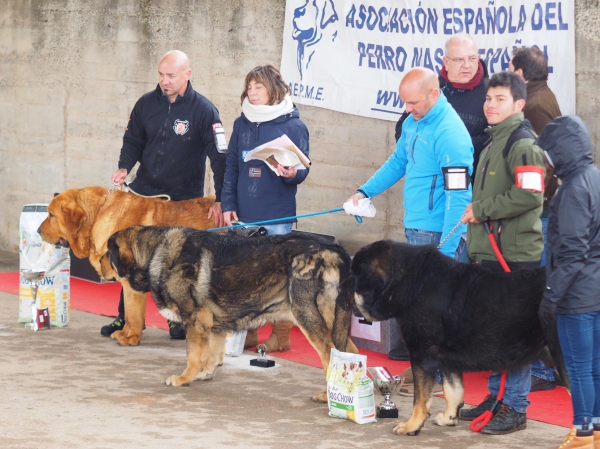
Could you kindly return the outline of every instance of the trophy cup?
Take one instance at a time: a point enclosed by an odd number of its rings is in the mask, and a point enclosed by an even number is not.
[[[402,386],[404,379],[400,376],[393,376],[392,381],[383,381],[379,379],[374,380],[374,384],[378,392],[384,396],[384,401],[377,406],[377,417],[382,418],[398,418],[398,410],[396,405],[391,400],[392,395],[398,393]]]
[[[400,376],[392,376],[386,368],[382,367],[376,367],[372,368],[367,368],[373,379],[373,385],[378,392],[384,396],[384,401],[377,406],[377,417],[382,418],[398,418],[398,410],[395,404],[391,400],[392,395],[399,392],[403,385],[404,378]]]
[[[257,346],[257,350],[260,356],[256,359],[251,359],[249,365],[263,368],[267,368],[275,366],[275,361],[267,359],[266,354],[266,350],[267,348],[265,344],[261,344]]]
[[[30,285],[32,296],[32,303],[31,307],[32,311],[32,322],[26,324],[26,329],[37,331],[41,327],[46,327],[51,328],[50,323],[50,319],[48,309],[37,309],[37,298],[38,282],[43,279],[45,275],[45,271],[35,271],[28,269],[21,270],[21,274]]]

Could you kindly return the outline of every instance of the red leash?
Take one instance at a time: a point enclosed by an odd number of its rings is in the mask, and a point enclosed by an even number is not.
[[[487,410],[471,422],[470,429],[474,432],[480,432],[483,427],[489,423],[493,416],[495,409],[501,402],[504,394],[507,374],[507,371],[504,371],[501,376],[498,395],[490,410]],[[492,248],[498,260],[505,272],[511,272],[498,246],[493,233],[493,227],[490,220],[484,223]]]

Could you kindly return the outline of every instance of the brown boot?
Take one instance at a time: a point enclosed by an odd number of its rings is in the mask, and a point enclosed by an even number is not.
[[[572,428],[561,444],[558,449],[594,449],[594,440],[593,429],[587,430],[579,430],[575,428]]]
[[[594,433],[593,431],[594,443],[594,449],[600,449],[600,424],[594,424],[593,427]]]
[[[292,321],[285,320],[281,320],[274,323],[272,333],[264,343],[267,347],[267,352],[281,351],[290,349],[290,332],[293,325]]]
[[[252,329],[247,331],[246,340],[245,338],[244,348],[254,347],[258,345],[259,342],[258,337],[257,329]]]

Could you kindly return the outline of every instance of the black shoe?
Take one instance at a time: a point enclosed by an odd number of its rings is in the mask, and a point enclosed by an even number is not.
[[[473,408],[467,409],[461,408],[459,415],[459,419],[466,421],[471,421],[483,414],[486,411],[491,411],[495,414],[498,410],[500,405],[502,404],[501,401],[497,403],[497,398],[489,393],[481,404]],[[495,410],[491,410],[491,409],[493,405]],[[496,404],[494,407],[495,402]]]
[[[185,340],[186,336],[185,331],[185,329],[181,323],[176,322],[168,320],[169,328],[169,334],[171,339],[178,340]]]
[[[119,317],[117,317],[113,322],[109,324],[102,327],[100,332],[102,336],[109,337],[116,331],[122,330],[124,326],[125,322],[123,318]]]
[[[531,387],[530,392],[538,391],[543,390],[551,390],[555,388],[557,384],[553,381],[549,381],[532,375],[531,378]]]
[[[526,423],[527,419],[525,413],[518,413],[511,407],[503,403],[500,408],[489,423],[480,430],[482,434],[499,435],[508,434],[520,430],[526,429]]]
[[[388,358],[392,360],[403,361],[409,361],[410,359],[409,353],[408,353],[407,349],[403,347],[401,347],[390,350],[388,354]]]

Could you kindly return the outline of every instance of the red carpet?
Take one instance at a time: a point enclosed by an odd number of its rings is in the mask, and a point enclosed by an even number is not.
[[[71,277],[71,308],[78,310],[101,315],[112,316],[116,315],[121,285],[116,283],[100,284]],[[531,393],[529,397],[531,404],[527,412],[527,418],[565,427],[571,427],[572,419],[572,408],[570,396],[564,388],[559,387],[550,391],[539,391]],[[317,354],[298,328],[294,327],[291,334],[292,346],[291,350],[271,355],[310,366],[321,367],[320,360]],[[479,403],[487,393],[487,381],[488,373],[469,373],[464,375],[465,395],[465,403],[474,405]],[[385,366],[394,374],[400,374],[409,366],[409,362],[398,362],[388,359],[387,355],[361,349],[360,353],[368,356],[368,366]],[[146,325],[168,330],[166,319],[159,314],[154,302],[149,293],[147,300]],[[0,273],[0,291],[18,295],[19,289],[19,273]],[[265,340],[270,333],[271,325],[259,329],[259,336],[261,341]]]

